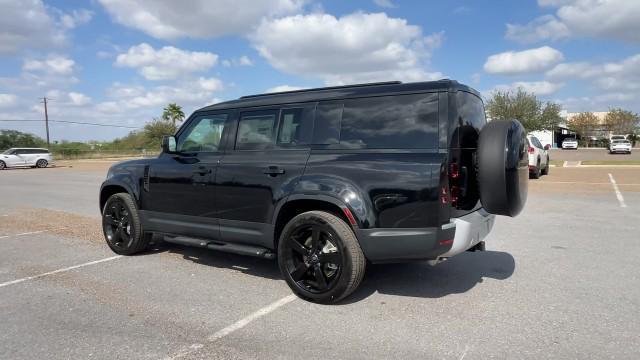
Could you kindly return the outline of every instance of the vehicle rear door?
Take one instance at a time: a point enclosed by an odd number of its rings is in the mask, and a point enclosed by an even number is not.
[[[245,243],[267,247],[273,246],[273,229],[272,220],[276,205],[292,191],[303,173],[309,155],[315,103],[268,108],[247,109],[240,112],[234,136],[235,142],[225,154],[221,161],[216,175],[217,211],[220,224],[221,239],[225,241]]]
[[[25,165],[31,166],[35,165],[41,150],[35,149],[24,149],[25,153],[22,156],[25,162]]]
[[[230,111],[196,114],[176,135],[176,153],[168,154],[163,153],[145,169],[148,173],[144,182],[141,198],[141,206],[146,225],[149,230],[195,237],[218,238],[218,224],[215,213],[216,193],[214,183],[216,169],[223,154],[223,147],[234,112]]]

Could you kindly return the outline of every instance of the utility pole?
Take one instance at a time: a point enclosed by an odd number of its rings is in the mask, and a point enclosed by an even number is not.
[[[50,140],[49,129],[48,114],[47,103],[48,99],[45,97],[43,97],[44,109],[45,118],[46,134],[47,145],[47,149],[50,149]]]

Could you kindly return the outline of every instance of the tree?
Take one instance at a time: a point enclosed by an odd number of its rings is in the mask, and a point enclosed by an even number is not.
[[[0,150],[5,150],[14,147],[41,147],[46,146],[46,141],[39,137],[35,135],[28,133],[21,132],[16,130],[0,130]]]
[[[174,135],[177,129],[175,123],[162,119],[154,119],[145,125],[143,130],[144,140],[146,146],[152,149],[159,149],[161,145],[162,137],[165,135]]]
[[[619,108],[611,108],[607,114],[605,118],[605,123],[608,129],[614,133],[612,134],[617,134],[624,135],[629,134],[634,135],[638,126],[640,123],[640,118],[637,114],[630,111]]]
[[[582,112],[577,115],[567,120],[567,124],[568,128],[576,132],[580,137],[584,145],[589,137],[592,133],[599,125],[599,121],[597,117],[591,112]]]
[[[560,114],[561,106],[552,102],[548,102],[544,103],[537,99],[536,94],[526,92],[522,88],[518,88],[516,92],[510,91],[497,91],[493,93],[492,98],[487,101],[486,109],[490,118],[494,120],[502,120],[515,119],[519,120],[528,132],[539,130],[551,130],[562,121]]]
[[[175,126],[177,122],[181,122],[184,120],[185,116],[184,112],[183,112],[181,107],[175,103],[170,103],[165,107],[162,115],[162,119],[166,121],[170,121]]]

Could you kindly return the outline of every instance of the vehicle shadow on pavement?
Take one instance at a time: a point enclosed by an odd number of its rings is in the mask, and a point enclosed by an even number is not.
[[[216,251],[161,242],[153,246],[160,251],[165,251],[170,254],[180,254],[185,260],[189,260],[195,263],[212,267],[234,270],[249,275],[279,280],[282,278],[276,261],[271,260]]]
[[[486,251],[482,252],[465,252],[435,266],[431,266],[425,262],[418,262],[399,264],[376,264],[368,266],[364,279],[358,290],[341,303],[346,304],[361,301],[376,292],[391,295],[428,298],[438,298],[453,294],[463,293],[471,289],[485,278],[504,280],[510,277],[515,269],[515,260],[510,253],[496,251]]]

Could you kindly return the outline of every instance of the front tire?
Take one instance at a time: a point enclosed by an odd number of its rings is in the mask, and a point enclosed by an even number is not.
[[[46,168],[48,165],[48,161],[44,159],[41,159],[36,162],[36,167],[39,168]]]
[[[353,231],[342,219],[330,213],[322,211],[310,211],[298,215],[288,222],[283,230],[278,245],[278,261],[281,272],[287,283],[294,293],[301,298],[315,303],[334,303],[350,295],[360,284],[364,276],[366,265],[366,260]]]
[[[4,170],[6,168],[6,164],[5,162],[0,160],[0,170]]]
[[[143,232],[138,212],[135,203],[132,198],[128,193],[116,193],[110,197],[105,204],[102,215],[102,223],[104,236],[109,247],[116,253],[122,255],[131,255],[145,250],[148,246],[151,235]]]

